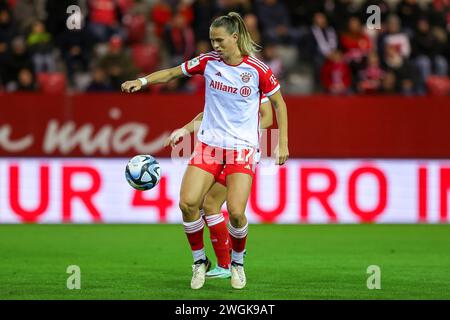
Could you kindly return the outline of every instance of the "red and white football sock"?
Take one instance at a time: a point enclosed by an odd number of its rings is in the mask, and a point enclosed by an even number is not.
[[[228,232],[226,224],[223,216],[220,212],[220,214],[205,216],[206,221],[210,231],[210,236],[211,242],[215,252],[217,258],[217,262],[218,266],[228,269],[230,265],[229,240]]]
[[[248,222],[241,228],[234,228],[229,221],[228,225],[228,229],[230,234],[232,245],[232,251],[231,260],[236,263],[243,264],[244,262],[244,252],[247,238],[248,228]]]
[[[201,216],[199,219],[193,222],[183,222],[185,232],[187,236],[192,251],[194,262],[195,262],[201,259],[206,261],[206,257],[203,239],[204,221]]]

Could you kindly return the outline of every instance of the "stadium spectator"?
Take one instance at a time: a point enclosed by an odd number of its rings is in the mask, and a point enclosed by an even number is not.
[[[11,50],[8,56],[6,63],[6,68],[2,74],[4,77],[4,82],[7,88],[12,86],[12,88],[17,87],[17,80],[20,69],[26,69],[33,70],[33,65],[30,54],[27,49],[25,39],[19,36],[14,38],[11,44]]]
[[[398,94],[398,88],[396,74],[390,71],[386,71],[382,79],[381,86],[381,92],[382,94],[391,95]]]
[[[257,16],[254,14],[246,14],[243,18],[248,30],[252,38],[256,43],[260,44],[262,43],[262,39],[261,35],[259,31],[258,20]]]
[[[101,68],[97,66],[92,70],[92,81],[87,87],[86,91],[89,92],[109,92],[114,90],[112,86],[110,85],[106,72]]]
[[[60,41],[60,50],[67,69],[67,74],[70,84],[74,84],[74,74],[77,72],[84,72],[88,71],[89,63],[91,59],[92,43],[92,38],[85,28],[78,30],[67,30],[63,32]]]
[[[166,25],[164,32],[164,39],[170,55],[171,57],[171,64],[178,65],[182,62],[187,60],[193,57],[195,50],[195,38],[194,33],[191,27],[187,24],[185,16],[178,12],[172,19],[170,23]]]
[[[283,0],[288,10],[292,24],[295,27],[304,28],[309,29],[309,28],[313,22],[313,18],[314,14],[318,12],[322,12],[326,15],[334,10],[334,1],[332,0],[299,1],[297,0]]]
[[[398,49],[395,45],[390,44],[385,47],[385,55],[384,59],[385,61],[387,70],[395,75],[395,90],[397,93],[401,93],[405,95],[410,95],[414,93],[414,88],[417,83],[417,76],[413,67],[409,60],[402,56]]]
[[[105,56],[101,57],[98,62],[99,67],[105,70],[109,78],[110,83],[115,90],[119,90],[121,84],[125,79],[134,78],[137,76],[138,71],[133,62],[131,57],[125,49],[123,45],[123,40],[119,36],[115,35],[116,36],[112,36],[109,42],[109,46],[108,51]]]
[[[343,58],[342,52],[338,50],[334,50],[330,55],[322,67],[321,72],[321,82],[324,88],[328,93],[336,95],[340,95],[347,94],[351,93],[352,74],[350,68]]]
[[[277,53],[276,47],[274,44],[268,43],[264,46],[264,47],[262,51],[262,60],[269,66],[273,73],[278,79],[282,79],[284,76],[283,62]]]
[[[359,16],[359,8],[354,0],[334,0],[333,9],[331,10],[330,23],[335,27],[337,32],[340,33],[347,31],[349,20],[353,17]],[[327,5],[330,6],[330,4]]]
[[[192,7],[194,16],[193,23],[193,27],[196,37],[197,41],[209,41],[209,29],[210,23],[218,10],[216,6],[215,1],[211,0],[198,0],[193,3]]]
[[[127,37],[121,24],[121,12],[120,8],[118,4],[115,0],[88,0],[89,16],[89,29],[92,34],[98,42],[107,42],[112,35],[119,35],[123,38]]]
[[[141,2],[141,0],[115,0],[122,16],[126,15],[129,11],[134,6],[136,2]]]
[[[46,0],[45,8],[46,14],[45,24],[46,28],[53,38],[55,42],[55,44],[59,46],[60,40],[64,39],[62,36],[68,30],[66,24],[68,15],[67,12],[67,8],[72,5],[80,5],[80,1],[68,0]]]
[[[219,0],[215,2],[217,3],[217,9],[216,16],[218,16],[226,14],[231,11],[237,12],[238,13],[242,16],[244,16],[248,14],[255,12],[254,11],[253,5],[251,0]]]
[[[442,42],[440,42],[431,28],[426,18],[422,18],[418,20],[417,30],[412,42],[413,46],[412,54],[413,60],[419,72],[419,93],[423,94],[426,90],[425,85],[427,78],[431,75],[447,76],[448,70],[448,64],[443,54],[445,48]]]
[[[155,35],[157,38],[162,39],[163,34],[165,26],[171,21],[172,15],[172,10],[170,6],[162,0],[158,0],[153,6],[151,10],[151,20],[153,21],[155,29],[154,28]]]
[[[135,0],[133,1],[132,1],[131,5],[126,11],[125,15],[130,15],[135,16],[133,15],[145,16],[147,22],[148,21],[149,21],[150,16],[149,15],[151,8],[149,1],[145,0]]]
[[[49,14],[45,10],[45,0],[18,0],[14,7],[14,20],[17,21],[19,32],[22,34],[27,34],[30,30],[35,21],[44,21],[47,14]]]
[[[340,47],[342,48],[344,59],[349,65],[352,71],[353,76],[357,75],[358,71],[362,69],[366,62],[366,58],[371,51],[373,46],[372,45],[371,40],[363,28],[359,17],[354,16],[349,19],[347,27],[347,31],[342,34],[340,38]]]
[[[310,28],[310,35],[311,54],[314,56],[319,56],[323,61],[332,52],[338,47],[338,40],[336,32],[334,28],[328,24],[327,18],[325,14],[321,12],[316,12],[313,17],[313,23]]]
[[[7,7],[3,7],[5,8],[0,8],[0,84],[6,82],[4,74],[6,72],[8,55],[9,55],[10,45],[13,38],[16,32],[12,19],[11,14]]]
[[[19,72],[17,76],[17,85],[18,83],[16,90],[19,91],[30,91],[28,92],[36,91],[37,88],[35,78],[31,69],[26,68],[22,68]]]
[[[179,2],[176,7],[176,14],[179,14],[183,16],[186,24],[187,25],[191,26],[193,21],[194,15],[192,5],[192,0],[179,0]]]
[[[46,72],[52,72],[56,71],[56,64],[54,52],[54,48],[51,34],[47,32],[45,26],[42,21],[36,21],[33,25],[32,30],[27,39],[27,43],[31,53],[34,66],[35,73]]]
[[[428,20],[433,27],[437,27],[445,31],[446,30],[450,31],[450,0],[432,0],[428,5],[427,11],[428,15]]]
[[[292,45],[296,44],[300,36],[300,34],[292,27],[289,14],[285,5],[281,2],[277,0],[259,0],[256,5],[257,14],[260,25],[263,31],[263,36],[265,40],[271,43]]]
[[[387,20],[387,31],[379,35],[378,40],[378,54],[381,59],[382,65],[386,65],[384,59],[387,46],[391,46],[395,47],[399,54],[404,58],[409,58],[411,51],[410,39],[406,33],[401,31],[401,22],[397,15],[390,15]]]
[[[326,15],[321,12],[316,12],[313,17],[313,23],[305,39],[305,49],[308,53],[308,57],[313,64],[314,76],[315,87],[320,86],[320,69],[327,58],[338,46],[338,40],[336,32],[333,27],[329,26]]]
[[[147,27],[150,23],[150,17],[151,7],[147,1],[143,0],[136,0],[132,5],[125,13],[123,19],[123,25],[126,30],[127,38],[129,44],[142,43],[146,41],[147,35]]]
[[[411,37],[414,33],[418,21],[420,17],[424,15],[425,12],[421,8],[417,2],[417,0],[402,0],[397,4],[396,11],[401,21],[405,32]]]
[[[374,50],[369,55],[367,61],[367,66],[360,71],[358,75],[358,81],[357,86],[358,92],[363,93],[376,93],[380,91],[384,74],[384,72],[380,66],[378,55]]]

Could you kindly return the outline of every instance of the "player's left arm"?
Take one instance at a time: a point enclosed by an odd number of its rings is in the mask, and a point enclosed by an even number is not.
[[[284,100],[279,89],[272,95],[268,97],[273,106],[275,110],[279,132],[278,143],[278,152],[277,157],[276,164],[283,165],[287,160],[289,156],[288,145],[288,120],[286,104]]]
[[[201,112],[195,116],[191,121],[182,127],[182,129],[184,129],[188,131],[188,133],[192,133],[198,130],[199,127],[203,118],[203,112]]]
[[[183,137],[192,133],[196,131],[199,127],[203,118],[203,112],[197,114],[189,123],[185,124],[182,128],[176,129],[174,130],[166,140],[164,144],[165,147],[169,145],[171,145],[171,147],[175,147],[176,143]]]
[[[261,117],[260,119],[261,121],[260,126],[262,129],[266,129],[273,125],[273,114],[271,104],[269,100],[264,101],[260,106],[259,112]]]

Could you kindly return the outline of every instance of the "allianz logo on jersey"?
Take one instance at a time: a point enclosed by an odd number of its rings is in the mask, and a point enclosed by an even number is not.
[[[229,93],[236,94],[238,93],[238,88],[226,85],[221,82],[222,81],[211,80],[210,84],[209,86],[214,89],[222,91]],[[239,94],[244,97],[248,97],[251,93],[251,88],[247,86],[244,86],[239,90]]]
[[[234,94],[237,94],[238,88],[226,85],[219,81],[211,80],[210,85],[211,88],[222,91]]]

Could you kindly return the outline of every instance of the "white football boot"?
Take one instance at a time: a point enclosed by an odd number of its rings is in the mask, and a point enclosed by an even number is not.
[[[233,288],[237,289],[241,289],[245,287],[246,283],[246,278],[243,264],[235,263],[237,262],[232,262],[231,265],[231,284]]]
[[[202,288],[205,282],[205,276],[206,272],[208,272],[211,266],[211,264],[208,258],[205,259],[207,260],[200,260],[196,261],[192,267],[193,275],[191,281],[191,288],[196,290]]]

